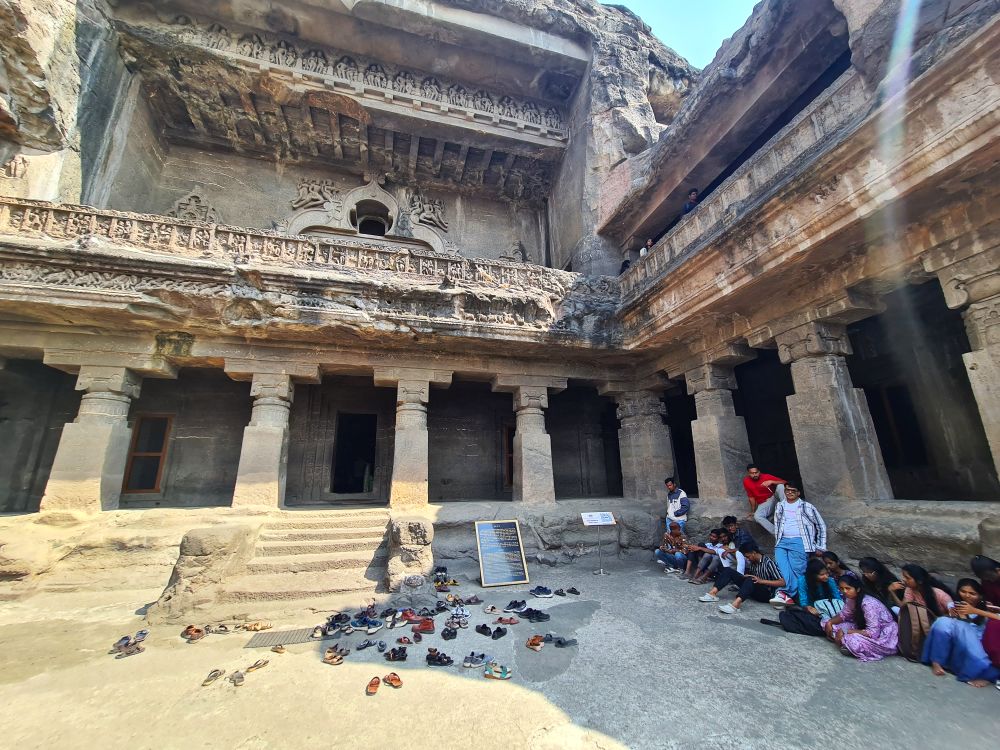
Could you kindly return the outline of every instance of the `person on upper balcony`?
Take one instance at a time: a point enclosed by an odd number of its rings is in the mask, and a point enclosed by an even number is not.
[[[699,192],[695,187],[688,191],[688,200],[683,206],[682,213],[685,215],[694,210],[698,205],[700,201],[699,196]]]
[[[648,238],[646,241],[644,246],[640,249],[639,253],[640,257],[644,257],[651,252],[653,248],[654,242],[652,238]]]

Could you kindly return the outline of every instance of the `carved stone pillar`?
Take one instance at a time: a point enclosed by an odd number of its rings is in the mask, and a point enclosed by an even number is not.
[[[675,474],[675,464],[670,429],[664,422],[665,407],[657,392],[648,390],[637,390],[624,392],[612,395],[617,405],[617,416],[620,421],[619,440],[624,498],[639,500],[666,500],[666,492],[663,482],[664,478]]]
[[[131,431],[127,421],[132,399],[139,397],[142,377],[125,367],[84,365],[80,367],[75,389],[84,391],[76,421],[64,426],[41,504],[41,510],[75,510],[94,512],[118,508],[131,438]]]
[[[685,372],[688,393],[695,398],[697,419],[692,423],[692,431],[700,497],[704,499],[745,499],[741,480],[746,472],[746,466],[752,459],[744,418],[736,415],[732,395],[738,385],[732,367],[718,364],[704,364]]]
[[[252,376],[251,393],[253,400],[251,419],[244,431],[241,453],[233,499],[233,506],[257,506],[280,507],[284,502],[286,483],[290,409],[294,394],[294,385],[289,374],[257,373]]]
[[[854,388],[844,357],[852,352],[844,325],[811,321],[776,336],[781,363],[790,364],[795,393],[787,398],[789,416],[806,499],[817,501],[833,498],[845,500],[866,500],[892,498],[892,492],[866,399],[862,390]]]
[[[545,428],[544,410],[548,407],[548,395],[550,389],[556,392],[566,389],[567,379],[522,375],[497,375],[492,382],[493,391],[512,393],[516,420],[516,426],[513,444],[513,483],[512,500],[535,504],[551,503],[555,501],[551,440]]]
[[[378,368],[375,372],[375,382],[377,386],[395,385],[397,390],[397,403],[392,474],[389,501],[390,507],[425,505],[429,502],[428,473],[428,442],[427,409],[431,384],[448,385],[451,381],[451,373],[409,368]]]
[[[551,448],[551,439],[545,428],[544,409],[548,408],[548,391],[544,386],[517,387],[514,393],[514,407],[516,415],[516,429],[513,442],[513,500],[534,503],[549,503],[555,501],[554,483]]]
[[[971,349],[963,358],[997,473],[1000,475],[1000,248],[995,247],[989,250],[973,254],[976,249],[969,247],[956,252],[950,249],[932,252],[922,260],[926,270],[936,273],[940,281],[947,305],[953,309],[965,308],[963,315]]]

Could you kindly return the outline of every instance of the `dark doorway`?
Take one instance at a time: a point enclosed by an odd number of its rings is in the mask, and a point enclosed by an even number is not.
[[[667,408],[667,425],[669,426],[675,461],[675,475],[680,487],[691,497],[699,497],[692,429],[692,423],[697,417],[694,397],[681,391],[676,391],[667,395],[664,400]]]
[[[334,460],[332,471],[332,492],[336,494],[358,494],[372,492],[375,469],[377,422],[377,414],[362,414],[338,413]]]
[[[386,233],[386,226],[381,220],[370,218],[365,218],[360,222],[359,229],[360,234],[375,236],[384,236]]]
[[[992,458],[962,357],[970,348],[960,311],[948,309],[939,283],[933,281],[918,285],[907,285],[884,296],[885,312],[854,324],[848,328],[854,353],[847,360],[853,384],[864,391],[894,495],[902,499],[929,500],[994,500],[1000,492]]]
[[[792,431],[788,413],[786,397],[795,393],[790,367],[781,363],[776,350],[757,350],[757,357],[753,360],[734,368],[739,388],[733,393],[736,414],[744,417],[753,459],[763,471],[802,485]]]

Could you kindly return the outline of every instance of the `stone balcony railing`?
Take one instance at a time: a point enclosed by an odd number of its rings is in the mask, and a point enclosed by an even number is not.
[[[769,200],[790,177],[802,172],[807,165],[845,139],[869,112],[872,101],[860,75],[851,68],[838,78],[830,87],[763,146],[657,243],[651,251],[619,278],[623,303],[627,305],[682,263],[711,244],[716,238],[729,231],[754,208]]]
[[[371,314],[396,318],[417,316],[444,326],[484,326],[500,335],[518,328],[526,332],[548,331],[605,345],[610,342],[612,321],[618,302],[617,280],[609,277],[596,278],[526,263],[459,256],[435,251],[417,241],[395,238],[367,238],[355,235],[321,237],[292,235],[149,215],[0,197],[0,283],[38,283],[46,285],[69,283],[64,264],[73,264],[72,285],[96,288],[132,289],[136,285],[132,276],[115,281],[124,262],[131,273],[161,275],[164,257],[215,274],[244,270],[259,271],[274,279],[272,286],[295,299],[294,307],[343,306],[305,289],[300,278],[307,277],[312,288],[336,285],[368,290]],[[23,267],[26,261],[37,262],[39,248],[57,251],[65,257],[58,265]],[[155,279],[141,284],[142,289],[158,288]],[[323,282],[322,272],[330,273],[330,281]]]

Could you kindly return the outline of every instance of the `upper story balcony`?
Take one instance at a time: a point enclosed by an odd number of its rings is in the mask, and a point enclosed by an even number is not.
[[[371,237],[329,228],[318,236],[280,234],[197,221],[0,197],[0,316],[15,320],[92,326],[98,329],[186,329],[224,336],[284,339],[332,344],[365,341],[373,348],[392,348],[433,334],[441,348],[495,349],[505,341],[519,343],[519,351],[553,346],[607,349],[616,341],[612,318],[618,301],[616,280],[581,275],[517,261],[473,259],[435,249],[416,239]]]
[[[756,230],[752,225],[755,210],[762,206],[793,181],[807,176],[809,165],[846,140],[863,121],[872,108],[873,98],[857,71],[852,68],[845,72],[825,91],[776,134],[655,244],[654,248],[620,277],[623,304],[627,307],[684,263],[700,253],[708,251],[723,235],[745,230],[747,242],[753,242]]]

